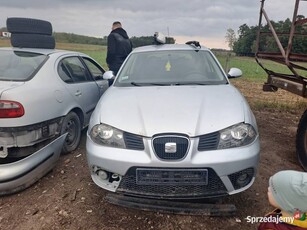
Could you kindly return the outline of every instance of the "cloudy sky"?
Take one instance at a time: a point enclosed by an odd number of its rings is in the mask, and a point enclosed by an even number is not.
[[[165,0],[58,0],[0,0],[0,27],[5,27],[7,17],[21,17],[36,18],[49,21],[52,23],[54,31],[72,33],[91,36],[102,37],[108,35],[113,21],[121,21],[129,36],[152,36],[156,30],[175,38],[177,43],[183,43],[189,40],[199,40],[204,45],[210,48],[228,48],[225,39],[227,29],[231,28],[237,31],[240,25],[245,23],[250,26],[254,26],[258,24],[259,11],[260,7],[260,0],[191,0],[187,1]],[[288,18],[292,19],[295,0],[265,0],[265,8],[271,20],[284,20]],[[301,1],[299,13],[307,17],[307,1]]]

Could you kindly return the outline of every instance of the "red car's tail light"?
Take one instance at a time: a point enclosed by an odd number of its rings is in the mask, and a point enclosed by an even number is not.
[[[15,118],[20,117],[24,115],[24,110],[23,106],[19,102],[3,100],[0,100],[0,118]]]

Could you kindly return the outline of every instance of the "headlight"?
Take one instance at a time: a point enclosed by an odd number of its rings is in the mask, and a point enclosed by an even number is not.
[[[229,148],[238,147],[242,146],[247,145],[253,142],[257,136],[257,133],[254,128],[250,124],[240,123],[240,124],[232,126],[226,129],[220,131],[220,138],[218,146],[218,149],[222,149]]]
[[[123,131],[120,130],[108,125],[104,124],[98,124],[93,127],[90,132],[90,136],[93,141],[98,144],[104,145],[112,147],[122,148],[126,148],[125,142],[123,136]]]

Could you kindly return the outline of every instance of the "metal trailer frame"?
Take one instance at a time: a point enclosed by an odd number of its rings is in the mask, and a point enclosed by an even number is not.
[[[303,24],[307,23],[307,18],[302,19],[298,20],[297,18],[299,5],[300,1],[307,1],[307,0],[295,0],[295,4],[292,23],[289,33],[277,32],[274,28],[264,8],[264,4],[265,0],[261,0],[261,4],[259,21],[257,37],[256,42],[256,48],[255,57],[258,64],[265,70],[268,75],[267,82],[263,86],[263,91],[275,91],[279,88],[289,91],[300,96],[307,97],[307,68],[300,64],[303,62],[307,62],[307,54],[296,54],[292,52],[292,48],[293,40],[295,36],[307,36],[307,34],[296,33],[296,27]],[[280,52],[272,52],[260,51],[260,39],[262,35],[273,36]],[[292,74],[286,74],[277,72],[266,68],[260,60],[261,59],[265,59],[273,61],[284,65],[288,67]],[[288,43],[287,47],[283,47],[278,35],[288,35],[289,37]],[[268,25],[270,29],[270,32],[261,31],[263,17],[265,18]],[[296,70],[301,70],[306,71],[305,77]]]
[[[281,32],[278,33],[274,28],[264,8],[264,4],[265,0],[261,0],[261,4],[256,46],[256,50],[255,57],[258,64],[265,70],[268,75],[267,81],[263,86],[263,91],[275,91],[279,88],[283,89],[303,97],[307,98],[307,69],[306,65],[301,65],[307,62],[307,54],[297,54],[292,52],[292,47],[295,36],[307,36],[307,32],[305,33],[296,33],[296,27],[305,24],[307,25],[307,18],[301,19],[297,19],[300,1],[307,1],[307,0],[295,0],[294,12],[289,33]],[[301,118],[298,127],[296,137],[296,151],[299,162],[305,171],[307,171],[307,108]],[[280,52],[272,52],[260,51],[260,40],[262,35],[268,35],[273,36]],[[265,59],[273,61],[286,66],[290,70],[291,74],[282,73],[268,69],[261,63],[260,59]],[[262,20],[263,16],[266,19],[270,32],[261,31],[262,27]],[[287,47],[284,48],[278,36],[285,36],[289,36]],[[304,77],[302,73],[306,74]]]

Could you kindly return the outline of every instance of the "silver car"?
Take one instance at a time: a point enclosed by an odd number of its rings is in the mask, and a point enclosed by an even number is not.
[[[218,61],[209,49],[202,47],[197,43],[192,42],[187,44],[160,44],[137,48],[127,57],[116,77],[114,83],[101,98],[92,115],[88,129],[86,147],[88,164],[93,181],[102,188],[110,191],[127,195],[152,198],[173,199],[209,198],[230,195],[244,191],[253,184],[257,170],[260,150],[259,143],[259,137],[255,118],[246,100],[234,86],[229,82],[228,77],[238,77],[243,73],[238,69],[232,68],[226,76]],[[107,72],[106,77],[111,74]]]
[[[92,58],[82,53],[53,49],[13,48],[0,48],[0,169],[0,194],[12,193],[24,189],[36,181],[53,167],[61,152],[65,153],[75,150],[79,145],[82,129],[87,126],[91,115],[100,97],[108,87],[108,81],[102,78],[104,71]]]

